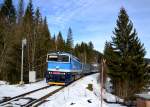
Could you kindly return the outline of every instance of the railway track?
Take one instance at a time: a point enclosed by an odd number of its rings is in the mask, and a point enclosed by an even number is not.
[[[36,107],[42,104],[47,101],[46,99],[56,93],[68,86],[75,82],[75,81],[79,80],[84,77],[86,76],[84,76],[80,78],[65,86],[47,86],[31,91],[17,96],[13,97],[10,99],[6,101],[4,101],[0,103],[0,107],[17,107],[15,106],[20,107]],[[37,93],[41,94],[39,93],[43,93],[43,92],[47,94],[45,94],[40,96],[41,97],[37,96],[39,97],[37,98],[34,97],[38,94]],[[88,75],[90,75],[89,73]],[[53,88],[55,89],[52,89]]]
[[[58,92],[67,86],[63,86],[57,89],[52,92],[51,92],[44,96],[38,99],[31,102],[24,106],[25,107],[32,107],[30,106],[35,107],[36,107],[40,105],[45,102],[46,102],[45,98],[46,99],[54,94]]]
[[[51,87],[52,86],[45,86],[31,91],[30,91],[16,96],[5,100],[4,98],[4,100],[0,102],[0,107],[10,103],[14,101],[22,98],[27,95],[31,94],[38,91]]]
[[[17,107],[15,106],[20,107],[29,107],[33,106],[31,107],[36,107],[41,104],[45,102],[46,101],[45,99],[51,96],[61,90],[67,86],[53,86],[56,88],[52,89],[51,88],[51,91],[47,89],[50,88],[51,87],[52,88],[52,86],[45,86],[47,87],[42,87],[42,88],[31,91],[20,95],[14,97],[6,101],[4,101],[0,103],[0,107]],[[48,94],[45,94],[38,98],[34,98],[34,93],[37,93],[35,94],[36,96],[38,92],[39,94],[44,92],[46,91],[46,89]]]
[[[55,91],[48,93],[48,94],[38,99],[33,101],[33,102],[28,103],[27,105],[24,106],[24,107],[37,107],[40,106],[42,104],[48,101],[46,99],[54,94],[60,91],[66,87],[68,87],[69,85],[72,85],[72,83],[74,83],[76,81],[80,80],[82,78],[95,73],[87,74],[87,75],[81,77],[76,80],[65,86],[63,86],[55,90]],[[96,72],[95,72],[96,73]]]

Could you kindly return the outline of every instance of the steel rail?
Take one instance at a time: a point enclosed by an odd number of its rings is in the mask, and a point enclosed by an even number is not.
[[[50,87],[49,84],[48,86],[44,86],[44,87],[33,90],[22,94],[16,96],[9,99],[5,101],[0,102],[0,106],[3,106],[11,102],[21,98],[29,94],[42,90]]]

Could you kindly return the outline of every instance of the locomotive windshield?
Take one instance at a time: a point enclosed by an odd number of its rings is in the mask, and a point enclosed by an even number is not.
[[[69,56],[65,55],[48,55],[48,61],[52,61],[61,62],[69,62]]]

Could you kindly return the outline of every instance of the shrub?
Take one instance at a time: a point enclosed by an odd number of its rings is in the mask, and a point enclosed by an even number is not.
[[[88,84],[88,86],[86,88],[91,91],[93,91],[93,84]]]

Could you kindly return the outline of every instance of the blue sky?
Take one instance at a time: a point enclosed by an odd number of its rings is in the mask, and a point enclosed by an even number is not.
[[[105,41],[108,40],[107,41],[111,40],[112,32],[113,31],[115,26],[116,26],[116,19],[117,19],[120,8],[123,7],[127,10],[127,12],[135,27],[138,33],[138,36],[145,47],[147,52],[146,57],[150,57],[150,41],[149,43],[150,37],[150,0],[33,0],[34,8],[39,7],[42,14],[42,16],[46,16],[48,21],[49,28],[52,35],[55,34],[57,35],[58,31],[62,31],[64,38],[66,38],[67,32],[69,27],[71,27],[73,31],[74,44],[79,43],[82,41],[87,42],[92,41],[96,50],[103,52],[104,46]],[[24,0],[26,5],[28,1],[29,0]],[[18,0],[13,1],[18,2]]]

